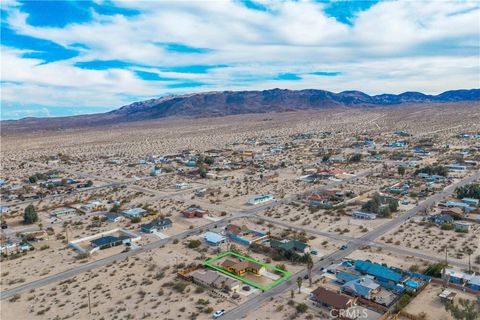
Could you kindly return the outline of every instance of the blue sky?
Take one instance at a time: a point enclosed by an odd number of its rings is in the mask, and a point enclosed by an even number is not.
[[[479,3],[475,1],[302,1],[235,0],[202,1],[32,1],[2,0],[1,5],[1,91],[1,119],[14,119],[29,116],[58,116],[108,111],[135,101],[168,95],[217,90],[259,90],[273,88],[305,89],[311,88],[335,91],[360,90],[373,94],[418,91],[434,94],[453,89],[479,87],[480,23]]]

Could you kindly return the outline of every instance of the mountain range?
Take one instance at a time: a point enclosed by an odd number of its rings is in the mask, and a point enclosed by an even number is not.
[[[172,95],[133,103],[109,112],[87,115],[47,118],[25,118],[18,120],[6,120],[1,122],[2,132],[9,132],[63,129],[116,124],[172,117],[187,118],[213,117],[253,113],[262,113],[326,109],[377,107],[399,107],[405,105],[435,103],[480,102],[480,89],[458,90],[447,91],[437,95],[429,95],[418,92],[406,92],[398,95],[392,94],[369,95],[359,91],[345,91],[338,93],[322,90],[309,89],[303,90],[272,89],[261,91],[221,91],[179,95]]]

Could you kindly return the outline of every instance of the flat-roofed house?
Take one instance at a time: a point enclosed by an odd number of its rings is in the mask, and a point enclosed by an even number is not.
[[[263,203],[274,200],[274,199],[273,195],[269,194],[267,194],[265,195],[257,196],[248,200],[248,204],[253,205],[255,205]]]
[[[358,211],[354,211],[352,214],[352,217],[359,219],[373,220],[376,219],[377,215],[375,213],[371,213]]]
[[[147,211],[142,208],[133,208],[125,211],[123,211],[123,214],[127,217],[131,219],[134,218],[138,217],[142,217],[146,212]]]

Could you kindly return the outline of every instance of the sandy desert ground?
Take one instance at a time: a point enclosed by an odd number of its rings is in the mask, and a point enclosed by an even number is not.
[[[11,210],[1,218],[11,228],[3,232],[2,241],[25,228],[21,222],[24,209],[31,202],[38,210],[40,221],[31,228],[51,231],[49,239],[33,243],[35,250],[1,262],[1,291],[122,252],[123,247],[106,249],[85,258],[67,246],[66,235],[72,240],[117,228],[139,232],[140,225],[161,217],[169,217],[174,226],[157,234],[142,234],[139,246],[197,228],[198,232],[186,238],[62,281],[1,301],[1,319],[145,319],[210,318],[213,310],[233,308],[250,297],[245,296],[235,299],[222,297],[191,283],[183,282],[176,277],[177,271],[191,264],[198,263],[229,247],[214,248],[202,243],[205,226],[255,208],[246,202],[255,195],[272,194],[279,205],[257,212],[256,217],[236,219],[233,223],[286,238],[304,237],[318,253],[314,260],[336,251],[350,239],[359,237],[391,221],[392,217],[373,220],[355,220],[350,216],[375,194],[390,186],[402,183],[415,172],[415,166],[450,162],[465,148],[472,147],[472,143],[456,138],[460,132],[480,132],[480,105],[440,105],[419,107],[325,110],[310,112],[247,115],[205,119],[171,119],[100,128],[1,136],[1,177],[13,185],[25,184],[31,174],[54,169],[64,176],[84,181],[91,180],[94,187],[67,193],[52,194],[44,199],[1,201]],[[421,215],[392,229],[376,241],[433,256],[442,255],[446,245],[452,259],[461,264],[469,263],[464,248],[471,247],[473,268],[478,268],[480,230],[477,223],[467,235],[421,223]],[[140,160],[179,153],[188,149],[201,153],[211,149],[229,150],[231,162],[245,162],[244,156],[236,154],[247,150],[262,156],[261,162],[229,170],[219,170],[214,177],[206,179],[175,173],[169,164],[161,164],[165,171],[158,175],[151,175],[152,164],[142,164]],[[298,314],[295,306],[306,301],[309,290],[305,285],[301,294],[283,293],[248,315],[246,319],[311,319],[326,318],[326,311],[309,307],[306,313]],[[381,145],[400,139],[395,130],[409,131],[412,143],[435,142],[435,154],[419,160],[402,175],[397,172],[398,162],[369,159],[369,151],[392,158],[396,153]],[[372,246],[353,252],[348,258],[366,259],[406,269],[416,265],[423,268],[432,262],[398,255]],[[337,208],[327,209],[308,206],[302,197],[319,188],[326,188],[333,192],[351,190],[356,195]],[[99,220],[97,216],[111,209],[116,201],[120,201],[122,210],[138,207],[147,208],[151,214],[136,222],[126,220],[113,223]],[[51,211],[67,205],[78,205],[97,200],[101,202],[103,208],[53,223]],[[400,197],[405,201],[393,215],[393,219],[421,202],[425,182],[411,178],[412,192]],[[311,168],[341,171],[333,180],[322,180],[312,184],[302,182],[297,179]],[[358,163],[344,162],[326,165],[321,162],[325,152],[347,158],[360,151],[365,159]],[[293,273],[305,267],[285,261],[272,261],[264,255],[248,251],[247,247],[235,243],[237,249],[262,262],[283,263]],[[180,212],[193,205],[209,210],[209,217],[186,219]],[[453,173],[451,181],[431,185],[435,192],[471,173],[469,169],[463,173]],[[359,148],[354,145],[370,137],[375,138],[376,146]],[[374,168],[374,174],[343,182],[350,177]],[[435,302],[435,294],[427,291],[417,298]],[[293,137],[310,132],[315,138],[308,142]],[[270,146],[287,146],[279,155],[269,152]],[[408,309],[417,314],[421,305],[415,299]],[[186,245],[193,240],[200,240],[201,246],[192,250]],[[439,311],[430,318],[449,319],[447,315]],[[187,189],[176,189],[177,183],[188,183]],[[202,196],[197,195],[198,189],[213,190]],[[92,302],[92,314],[88,313],[88,295]],[[325,187],[341,179],[341,183],[331,188]],[[414,158],[410,154],[404,162]],[[262,141],[258,145],[250,140]]]

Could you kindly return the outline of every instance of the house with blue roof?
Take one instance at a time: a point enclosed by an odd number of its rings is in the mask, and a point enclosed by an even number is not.
[[[359,278],[360,276],[352,274],[347,272],[342,271],[338,271],[336,275],[336,281],[343,284],[347,282],[355,280]]]
[[[380,285],[370,278],[366,277],[361,277],[347,282],[341,287],[341,291],[350,295],[362,297],[366,299],[371,300],[373,294],[377,293],[380,289]]]
[[[466,204],[470,206],[479,206],[480,201],[478,199],[470,198],[463,198],[462,201]]]
[[[220,234],[212,232],[206,232],[204,235],[204,239],[209,245],[218,246],[221,244],[226,242],[226,237]]]
[[[273,195],[269,194],[265,194],[267,195],[262,195],[254,197],[248,200],[247,203],[251,205],[255,205],[263,203],[274,200],[274,199]]]
[[[125,241],[129,241],[131,240],[127,237],[119,237],[109,235],[103,236],[100,238],[90,241],[90,243],[93,248],[97,248],[104,249],[123,244]]]
[[[147,211],[142,208],[133,208],[125,211],[123,211],[123,214],[127,217],[131,219],[137,217],[142,217],[146,212]]]
[[[394,271],[389,268],[379,264],[364,260],[355,260],[355,270],[356,270],[363,274],[367,274],[372,276],[377,280],[391,284],[396,284],[401,282],[402,276],[401,274]]]
[[[447,214],[435,214],[431,216],[430,215],[429,219],[436,224],[441,225],[446,224],[450,224],[454,222],[454,219],[451,215]]]
[[[447,169],[449,169],[451,171],[462,171],[466,170],[466,166],[462,165],[454,164],[449,164],[451,165],[446,165]]]

